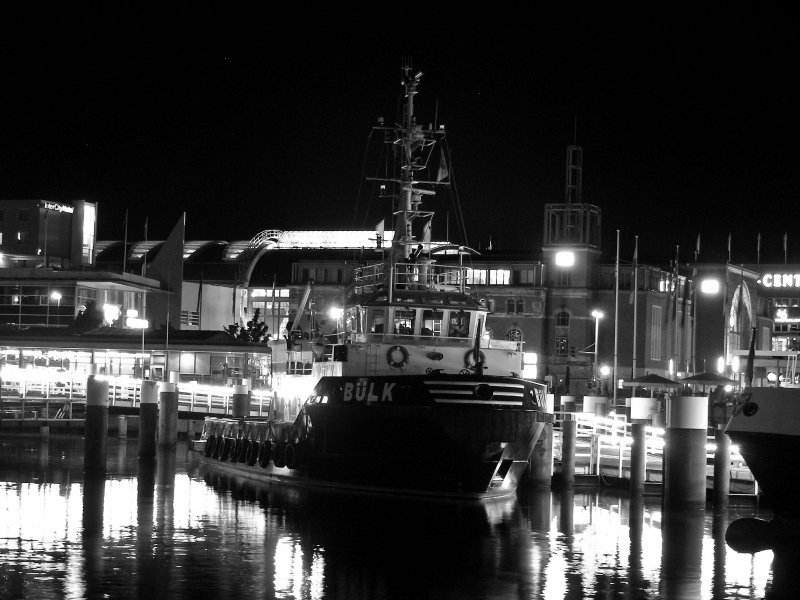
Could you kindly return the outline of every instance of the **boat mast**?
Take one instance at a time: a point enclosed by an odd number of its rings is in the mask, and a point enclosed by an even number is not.
[[[392,196],[396,199],[393,207],[394,223],[394,235],[390,257],[390,265],[412,262],[412,252],[418,253],[420,245],[430,244],[430,231],[433,212],[422,210],[422,196],[433,196],[436,192],[429,188],[439,185],[448,185],[448,181],[434,180],[420,176],[429,165],[432,147],[445,135],[444,126],[440,124],[435,131],[430,127],[426,129],[416,123],[414,100],[423,73],[419,71],[412,75],[411,65],[403,65],[403,81],[405,101],[400,121],[392,127],[384,126],[381,119],[375,129],[393,133],[392,140],[386,140],[400,150],[400,174],[395,178],[379,178],[367,177],[367,181],[377,181],[394,184],[397,188],[398,193]],[[424,265],[426,261],[421,259],[413,261]],[[415,237],[415,229],[422,232]]]

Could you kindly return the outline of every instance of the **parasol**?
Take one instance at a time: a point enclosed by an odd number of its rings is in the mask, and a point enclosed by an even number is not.
[[[706,371],[681,379],[681,383],[707,386],[716,385],[734,385],[738,382],[719,374]]]
[[[681,387],[682,383],[674,381],[670,379],[662,377],[656,374],[648,374],[622,382],[622,387],[641,387],[650,389],[652,395],[654,390],[659,389],[672,389]]]

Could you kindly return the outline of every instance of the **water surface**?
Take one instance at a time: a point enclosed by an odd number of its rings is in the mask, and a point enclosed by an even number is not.
[[[109,439],[106,477],[86,477],[83,473],[83,439],[76,435],[52,435],[48,441],[0,430],[0,600],[83,598],[195,599],[200,598],[370,599],[431,598],[442,599],[705,598],[714,599],[795,597],[792,582],[800,568],[797,558],[773,553],[739,554],[725,544],[724,533],[729,522],[741,516],[771,516],[750,505],[715,513],[711,508],[664,512],[657,495],[631,501],[624,491],[610,489],[573,491],[523,490],[514,498],[484,504],[412,500],[390,497],[312,491],[280,486],[260,486],[207,471],[184,443],[172,452],[161,452],[153,465],[137,461],[138,440]]]

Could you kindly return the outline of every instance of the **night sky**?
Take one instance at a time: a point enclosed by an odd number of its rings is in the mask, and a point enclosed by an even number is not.
[[[730,232],[733,262],[756,262],[756,234],[762,233],[762,262],[783,260],[782,236],[788,232],[789,260],[800,260],[797,105],[798,37],[781,14],[772,19],[741,15],[735,24],[708,21],[605,28],[590,19],[459,26],[428,25],[403,42],[387,21],[328,27],[278,27],[277,20],[242,16],[241,28],[147,27],[52,28],[2,41],[2,110],[0,114],[0,198],[84,199],[100,202],[99,240],[123,239],[125,210],[129,210],[129,239],[141,239],[146,216],[151,239],[164,239],[182,211],[187,210],[187,239],[248,239],[265,229],[371,228],[383,214],[364,179],[369,132],[378,115],[394,122],[402,98],[401,65],[406,57],[424,74],[417,98],[419,121],[446,123],[457,199],[466,218],[467,241],[475,247],[525,251],[538,258],[544,203],[564,201],[565,148],[575,140],[584,150],[584,201],[603,208],[605,258],[613,260],[616,229],[620,229],[622,258],[631,258],[635,234],[640,238],[640,254],[667,263],[679,244],[682,261],[690,259],[700,232],[702,257],[725,259]],[[443,239],[451,200],[452,195],[439,200],[433,238]]]

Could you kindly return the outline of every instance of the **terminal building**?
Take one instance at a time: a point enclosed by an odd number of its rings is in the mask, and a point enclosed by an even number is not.
[[[127,374],[165,377],[172,370],[186,380],[209,381],[227,372],[268,385],[276,372],[306,368],[311,359],[309,343],[289,350],[285,339],[297,328],[308,340],[337,331],[346,290],[357,267],[377,259],[391,244],[391,231],[380,237],[376,231],[301,231],[265,230],[249,240],[186,240],[183,218],[166,240],[96,241],[97,205],[83,201],[71,202],[0,200],[0,314],[0,347],[12,358],[25,338],[28,351],[67,345],[116,351],[138,336],[151,350],[123,361]],[[652,373],[676,379],[702,371],[720,372],[740,381],[745,370],[741,360],[755,334],[755,346],[762,354],[795,352],[800,334],[800,273],[800,269],[782,265],[704,263],[665,256],[658,266],[618,258],[610,248],[602,248],[602,210],[581,200],[581,148],[569,147],[565,202],[545,205],[542,221],[543,243],[537,256],[476,250],[435,241],[426,249],[438,263],[467,266],[467,285],[488,309],[487,327],[492,338],[524,341],[527,373],[550,383],[553,390],[565,394],[611,395],[621,381]],[[222,330],[235,323],[244,325],[256,315],[268,325],[270,340],[259,348],[239,348]],[[192,337],[224,347],[225,361],[207,348],[190,360],[180,354]],[[155,359],[155,346],[166,344],[176,354]],[[105,329],[104,343],[87,343]],[[778,361],[771,377],[785,376]],[[769,369],[763,368],[755,376],[768,377]]]

